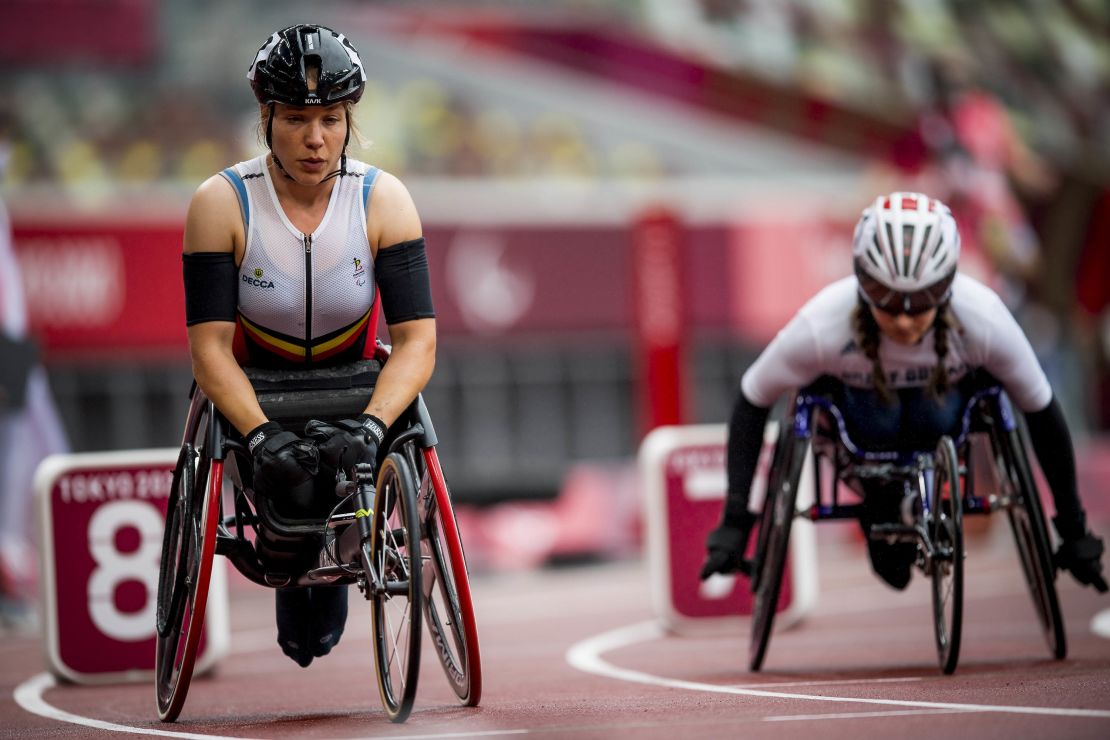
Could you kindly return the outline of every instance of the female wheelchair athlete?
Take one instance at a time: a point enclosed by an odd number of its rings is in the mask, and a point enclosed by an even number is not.
[[[339,480],[331,512],[308,520],[287,518],[267,497],[255,494],[250,483],[251,462],[245,444],[194,383],[180,455],[174,472],[164,537],[157,602],[156,696],[159,718],[173,722],[184,704],[199,646],[214,555],[224,555],[248,579],[266,587],[316,587],[356,585],[370,603],[375,667],[382,704],[391,722],[404,722],[413,707],[421,656],[421,613],[448,681],[462,705],[477,706],[481,696],[481,660],[467,567],[449,493],[436,450],[437,438],[422,397],[418,396],[384,439],[375,466],[360,464]],[[327,369],[276,372],[245,368],[266,415],[289,429],[301,429],[309,418],[341,418],[363,409],[389,349],[379,343],[375,359]]]
[[[931,580],[935,645],[941,670],[948,675],[956,670],[960,649],[964,579],[963,515],[1006,510],[1013,531],[1025,580],[1050,651],[1057,660],[1066,656],[1066,639],[1056,590],[1050,538],[1038,491],[1031,470],[1022,431],[1006,393],[996,385],[977,390],[966,404],[958,437],[943,436],[932,450],[905,452],[877,452],[861,450],[849,438],[844,418],[827,395],[802,389],[789,405],[775,445],[751,573],[754,601],[749,660],[751,670],[759,671],[765,657],[780,594],[791,526],[796,515],[819,521],[860,517],[862,505],[840,503],[840,482],[857,489],[863,481],[902,483],[902,521],[872,525],[869,536],[892,542],[916,543],[916,564]],[[804,459],[812,448],[815,465],[815,503],[803,512],[795,507]],[[987,470],[975,470],[977,460],[990,460]]]

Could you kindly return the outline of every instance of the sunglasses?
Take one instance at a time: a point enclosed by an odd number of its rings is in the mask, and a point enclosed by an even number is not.
[[[860,288],[860,294],[869,305],[890,316],[898,316],[904,314],[911,316],[916,316],[937,308],[948,299],[951,280],[942,280],[927,288],[909,293],[894,291],[862,271],[857,271]]]

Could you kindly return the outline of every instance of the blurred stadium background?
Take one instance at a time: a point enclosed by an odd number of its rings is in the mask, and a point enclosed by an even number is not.
[[[262,151],[245,71],[256,47],[275,29],[306,19],[339,28],[358,46],[372,76],[357,121],[372,146],[352,154],[398,174],[413,192],[429,238],[441,335],[438,369],[426,394],[442,441],[441,454],[460,503],[553,499],[569,486],[621,489],[643,432],[658,422],[724,422],[739,375],[776,330],[819,285],[847,273],[850,230],[860,210],[883,190],[922,187],[952,202],[962,217],[967,269],[1001,290],[1030,335],[1081,440],[1093,450],[1110,424],[1110,10],[1102,0],[580,0],[325,2],[179,0],[0,0],[0,24],[10,32],[0,48],[7,163],[0,192],[11,213],[35,331],[43,345],[52,384],[74,451],[176,446],[190,384],[178,259],[184,209],[196,185],[219,169]],[[660,264],[651,248],[661,222],[671,247]],[[659,361],[679,372],[650,375]]]

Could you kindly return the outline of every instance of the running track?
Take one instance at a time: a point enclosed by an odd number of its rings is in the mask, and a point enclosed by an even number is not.
[[[56,686],[45,672],[38,639],[5,637],[0,645],[0,735],[7,737],[123,737],[126,732],[162,737],[283,738],[461,737],[616,738],[772,737],[832,740],[864,736],[908,738],[1110,738],[1110,605],[1110,601],[1063,578],[1059,582],[1069,641],[1069,659],[1053,662],[1039,634],[1003,520],[993,530],[969,539],[968,591],[960,666],[954,676],[941,676],[934,663],[928,583],[918,573],[904,594],[889,590],[868,573],[861,544],[842,523],[818,527],[821,595],[815,612],[798,627],[774,635],[763,673],[746,672],[747,635],[683,638],[660,633],[652,612],[646,566],[638,560],[538,572],[478,575],[474,580],[484,661],[485,687],[481,708],[457,707],[433,656],[426,654],[415,710],[406,725],[392,725],[382,718],[372,672],[367,609],[354,591],[346,637],[335,653],[303,670],[281,655],[273,640],[271,594],[234,576],[231,591],[232,653],[211,677],[195,680],[179,721],[167,726],[156,721],[152,685]]]

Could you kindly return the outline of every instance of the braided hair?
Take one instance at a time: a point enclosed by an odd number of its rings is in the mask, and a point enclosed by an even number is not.
[[[855,333],[856,342],[872,364],[872,382],[875,390],[883,401],[889,404],[893,401],[893,396],[889,387],[879,354],[879,350],[882,334],[879,326],[866,302],[860,297],[852,315],[852,323]],[[937,363],[930,376],[929,389],[932,396],[938,400],[946,393],[950,386],[945,362],[949,351],[949,331],[953,328],[954,322],[947,303],[938,309],[932,327],[934,331],[934,347],[937,357]]]

